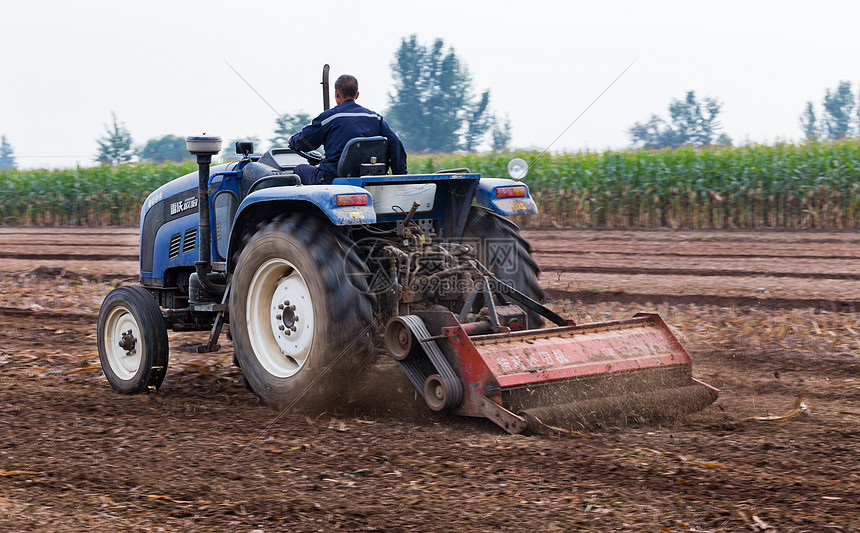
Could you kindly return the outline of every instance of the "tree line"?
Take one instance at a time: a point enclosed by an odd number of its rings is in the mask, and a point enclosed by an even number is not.
[[[634,146],[647,149],[676,148],[682,146],[700,147],[715,144],[723,146],[731,145],[732,141],[725,133],[718,133],[722,126],[717,119],[722,109],[722,104],[713,98],[697,99],[695,91],[689,90],[683,99],[673,99],[668,106],[669,117],[668,121],[654,114],[645,123],[637,122],[627,130]]]
[[[0,135],[0,170],[16,168],[16,162],[13,149],[7,139],[6,135]]]
[[[420,43],[414,34],[402,39],[391,63],[393,84],[383,113],[411,153],[431,153],[474,152],[482,148],[500,151],[508,149],[511,141],[511,121],[497,115],[492,111],[490,90],[476,90],[467,66],[450,46],[437,37],[429,46]],[[627,131],[633,147],[647,149],[713,146],[730,146],[733,140],[723,132],[719,119],[724,104],[711,97],[700,98],[690,89],[683,97],[669,101],[666,118],[653,114],[645,121],[634,123]],[[850,81],[842,81],[833,89],[827,89],[821,105],[817,107],[809,100],[800,116],[800,125],[804,138],[810,140],[836,140],[848,137],[860,137],[860,94],[856,99]],[[117,165],[135,160],[157,162],[190,160],[183,136],[169,135],[150,139],[141,145],[136,146],[128,129],[112,112],[110,124],[106,124],[104,133],[96,140],[98,147],[94,160],[105,165]],[[312,120],[310,113],[298,111],[281,115],[275,122],[274,135],[268,140],[271,147],[286,147],[288,138]],[[16,168],[15,153],[3,134],[0,138],[0,169]],[[256,136],[246,136],[223,144],[222,158],[232,158],[235,140],[252,141],[257,145],[261,142]]]
[[[511,137],[511,124],[509,119],[496,116],[491,109],[491,90],[475,91],[468,68],[452,47],[446,45],[442,39],[437,39],[429,46],[422,45],[414,34],[402,40],[391,64],[394,85],[388,96],[388,108],[383,113],[411,153],[451,152],[458,151],[473,152],[483,145],[497,151],[508,149]],[[115,165],[131,161],[136,157],[143,161],[181,161],[190,157],[185,148],[184,138],[172,134],[150,139],[144,145],[135,147],[130,131],[113,113],[111,123],[105,126],[105,133],[97,139],[98,149],[95,161],[105,164]],[[268,140],[271,147],[286,147],[289,138],[313,119],[306,111],[282,114],[275,122],[274,135]],[[248,136],[223,143],[222,157],[231,158],[236,140],[259,142],[256,136]]]
[[[805,138],[811,140],[835,140],[860,137],[860,94],[856,100],[850,81],[840,81],[835,88],[826,90],[822,103],[817,112],[812,102],[808,101],[799,119],[800,125]]]
[[[722,104],[713,98],[698,99],[693,91],[688,91],[684,98],[672,100],[668,108],[669,121],[652,114],[648,121],[635,123],[627,132],[635,146],[647,149],[673,148],[688,146],[731,145],[731,140],[725,133],[718,133],[722,126],[717,119],[722,109]],[[856,98],[850,81],[840,81],[834,89],[826,89],[821,105],[817,107],[809,100],[799,118],[800,126],[804,139],[812,141],[834,141],[847,138],[860,138],[860,93]]]

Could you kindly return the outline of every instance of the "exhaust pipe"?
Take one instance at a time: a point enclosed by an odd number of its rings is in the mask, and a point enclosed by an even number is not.
[[[224,294],[226,286],[212,282],[207,275],[211,272],[211,236],[208,186],[211,160],[213,155],[218,154],[221,149],[222,139],[218,136],[187,136],[186,141],[186,148],[191,154],[196,156],[198,167],[198,197],[199,239],[198,260],[195,264],[198,281],[203,288],[208,292],[219,296]]]
[[[330,109],[330,100],[329,93],[330,89],[329,84],[329,72],[330,68],[328,64],[325,64],[323,68],[322,80],[321,83],[323,90],[323,105],[324,111]]]

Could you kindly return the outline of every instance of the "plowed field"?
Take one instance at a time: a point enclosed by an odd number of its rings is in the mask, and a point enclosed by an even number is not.
[[[114,394],[100,372],[95,341],[96,318],[101,300],[114,285],[135,282],[137,271],[136,229],[0,228],[0,493],[0,529],[8,531],[327,531],[331,530],[438,531],[860,531],[860,234],[853,232],[627,231],[527,230],[553,309],[581,323],[628,317],[639,311],[659,311],[692,355],[694,376],[721,389],[720,400],[703,411],[664,425],[611,424],[594,431],[512,437],[481,421],[430,413],[395,367],[384,361],[353,391],[351,404],[340,414],[288,415],[270,410],[244,388],[227,340],[223,351],[207,356],[179,352],[178,346],[201,336],[171,333],[171,361],[161,390],[137,397]]]

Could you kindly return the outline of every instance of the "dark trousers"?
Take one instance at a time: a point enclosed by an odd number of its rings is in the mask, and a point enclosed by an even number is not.
[[[297,164],[293,172],[299,177],[303,185],[312,185],[329,183],[331,180],[327,178],[326,174],[320,171],[320,167],[307,164]]]

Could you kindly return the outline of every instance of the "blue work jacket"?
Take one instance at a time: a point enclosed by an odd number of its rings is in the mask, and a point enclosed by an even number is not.
[[[407,174],[406,153],[402,143],[386,121],[378,114],[359,105],[353,100],[347,100],[342,103],[322,113],[300,132],[291,136],[288,143],[290,148],[308,152],[325,145],[325,159],[320,163],[318,172],[322,173],[327,181],[337,177],[337,167],[339,159],[347,142],[357,137],[385,136],[389,142],[389,165],[393,174]]]

